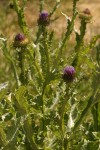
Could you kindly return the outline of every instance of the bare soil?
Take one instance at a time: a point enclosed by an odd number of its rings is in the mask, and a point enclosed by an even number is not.
[[[9,0],[4,0],[2,1],[0,0],[0,12],[1,20],[0,22],[1,30],[0,32],[6,36],[11,37],[17,33],[15,32],[20,32],[19,25],[18,27],[17,21],[17,17],[15,12],[9,8]],[[92,36],[99,33],[100,35],[100,0],[80,0],[78,3],[77,8],[79,12],[84,10],[85,8],[89,8],[93,17],[92,20],[92,22],[88,24],[87,30],[86,39],[90,39],[91,37]],[[60,37],[64,32],[66,28],[66,20],[64,16],[63,16],[61,12],[62,12],[69,16],[70,18],[72,15],[72,0],[61,0],[61,4],[59,8],[56,12],[53,18],[52,19],[56,18],[54,17],[59,17],[55,22],[51,23],[50,28],[53,28],[51,29],[55,30],[57,37]],[[29,0],[26,7],[25,14],[26,20],[28,25],[31,30],[31,31],[33,35],[35,31],[36,33],[37,21],[39,13],[39,0]],[[52,8],[54,5],[56,3],[51,0],[47,0],[49,1],[45,4],[44,9],[48,11],[52,10]],[[78,18],[77,19],[75,25],[75,26],[79,31],[80,22]]]

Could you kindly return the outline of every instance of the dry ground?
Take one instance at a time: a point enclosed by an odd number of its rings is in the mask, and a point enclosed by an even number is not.
[[[1,30],[0,32],[6,36],[7,37],[11,37],[11,38],[18,32],[20,32],[20,30],[17,23],[17,17],[15,13],[9,7],[9,0],[0,0],[0,26]],[[92,22],[88,25],[87,33],[86,38],[89,39],[95,34],[99,33],[100,35],[100,0],[80,0],[78,3],[77,7],[78,11],[81,11],[85,9],[85,8],[89,8],[90,9],[93,16]],[[72,0],[61,0],[61,4],[59,8],[56,12],[55,15],[57,17],[59,17],[59,19],[52,23],[50,26],[56,32],[57,36],[57,37],[61,36],[64,31],[64,30],[66,27],[66,20],[64,16],[60,13],[62,12],[66,14],[71,17],[72,11]],[[39,0],[29,0],[27,4],[25,14],[28,26],[30,27],[32,33],[33,35],[35,31],[36,33],[37,21],[37,20],[39,12]],[[53,0],[48,0],[45,5],[44,9],[49,11],[51,10],[55,3]],[[77,18],[75,25],[78,30],[79,27],[79,19]]]
[[[9,7],[9,1],[12,1],[10,0],[0,0],[0,34],[2,34],[6,37],[10,39],[12,42],[12,40],[17,33],[21,32],[17,22],[17,16],[15,12],[11,9]],[[79,0],[77,7],[78,11],[81,11],[85,9],[85,8],[89,8],[90,9],[93,16],[92,22],[88,25],[86,37],[85,35],[85,41],[89,41],[93,35],[98,34],[100,34],[100,0]],[[52,23],[49,27],[56,31],[56,38],[60,38],[64,32],[66,27],[66,20],[64,16],[60,13],[62,12],[66,14],[71,17],[72,15],[72,0],[61,0],[61,4],[58,10],[56,11],[55,16],[55,17],[59,17],[59,19]],[[30,29],[31,36],[34,37],[35,34],[37,29],[37,21],[39,13],[39,0],[28,0],[28,1],[25,12],[26,20],[28,25]],[[9,76],[8,72],[9,69],[8,62],[3,56],[1,49],[0,50],[1,61],[0,66],[0,81],[5,82],[5,78],[2,77],[5,76],[6,73],[6,78],[7,82],[9,80]],[[47,2],[44,9],[50,11],[56,2],[53,0],[44,0],[47,1]],[[79,29],[80,23],[78,17],[75,23],[76,28]],[[74,40],[72,39],[76,37],[75,36],[73,33],[73,35],[70,39],[70,40],[69,44],[72,45]]]

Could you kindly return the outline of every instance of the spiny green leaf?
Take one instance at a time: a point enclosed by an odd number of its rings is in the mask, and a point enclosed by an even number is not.
[[[27,88],[25,86],[20,86],[17,91],[15,92],[15,97],[18,103],[20,108],[18,109],[21,110],[24,113],[30,111],[28,110],[29,109],[29,105],[28,105],[27,97],[25,95],[27,93]],[[24,111],[26,111],[24,112]],[[22,109],[22,110],[21,109]]]

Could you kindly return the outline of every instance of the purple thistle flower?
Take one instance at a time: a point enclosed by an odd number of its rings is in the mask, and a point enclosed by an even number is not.
[[[46,26],[49,25],[50,21],[49,15],[47,11],[42,11],[39,16],[38,23],[38,25]]]
[[[83,20],[87,23],[89,23],[91,21],[92,17],[92,16],[90,11],[87,7],[83,12],[79,13],[79,18]]]
[[[23,47],[27,46],[28,42],[29,42],[27,38],[26,38],[24,34],[19,33],[19,34],[16,35],[14,40],[14,44],[13,44],[15,48],[20,47],[22,48]]]
[[[83,12],[84,14],[89,15],[92,13],[90,11],[87,7]]]
[[[15,41],[19,41],[20,42],[24,40],[25,38],[26,37],[22,34],[20,33],[15,36]]]
[[[75,76],[75,68],[72,66],[68,66],[64,68],[63,75],[63,80],[66,82],[72,82]]]

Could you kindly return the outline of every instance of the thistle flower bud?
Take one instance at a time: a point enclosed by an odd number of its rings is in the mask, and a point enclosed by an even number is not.
[[[87,7],[83,12],[84,14],[89,15],[91,14],[89,9]]]
[[[64,81],[67,82],[72,82],[74,80],[75,74],[75,68],[72,66],[66,66],[64,69],[63,73],[63,77],[62,75]]]
[[[90,22],[90,21],[92,17],[92,16],[90,11],[87,7],[83,12],[79,14],[79,18],[84,20],[86,22]]]
[[[16,35],[14,41],[14,47],[17,47],[15,48],[20,47],[18,48],[26,47],[28,43],[28,39],[25,37],[26,36],[20,33]]]
[[[42,11],[39,16],[38,23],[38,25],[43,26],[45,26],[49,25],[50,21],[49,15],[47,11]]]
[[[14,7],[13,3],[10,3],[9,5],[10,9],[13,9]]]

